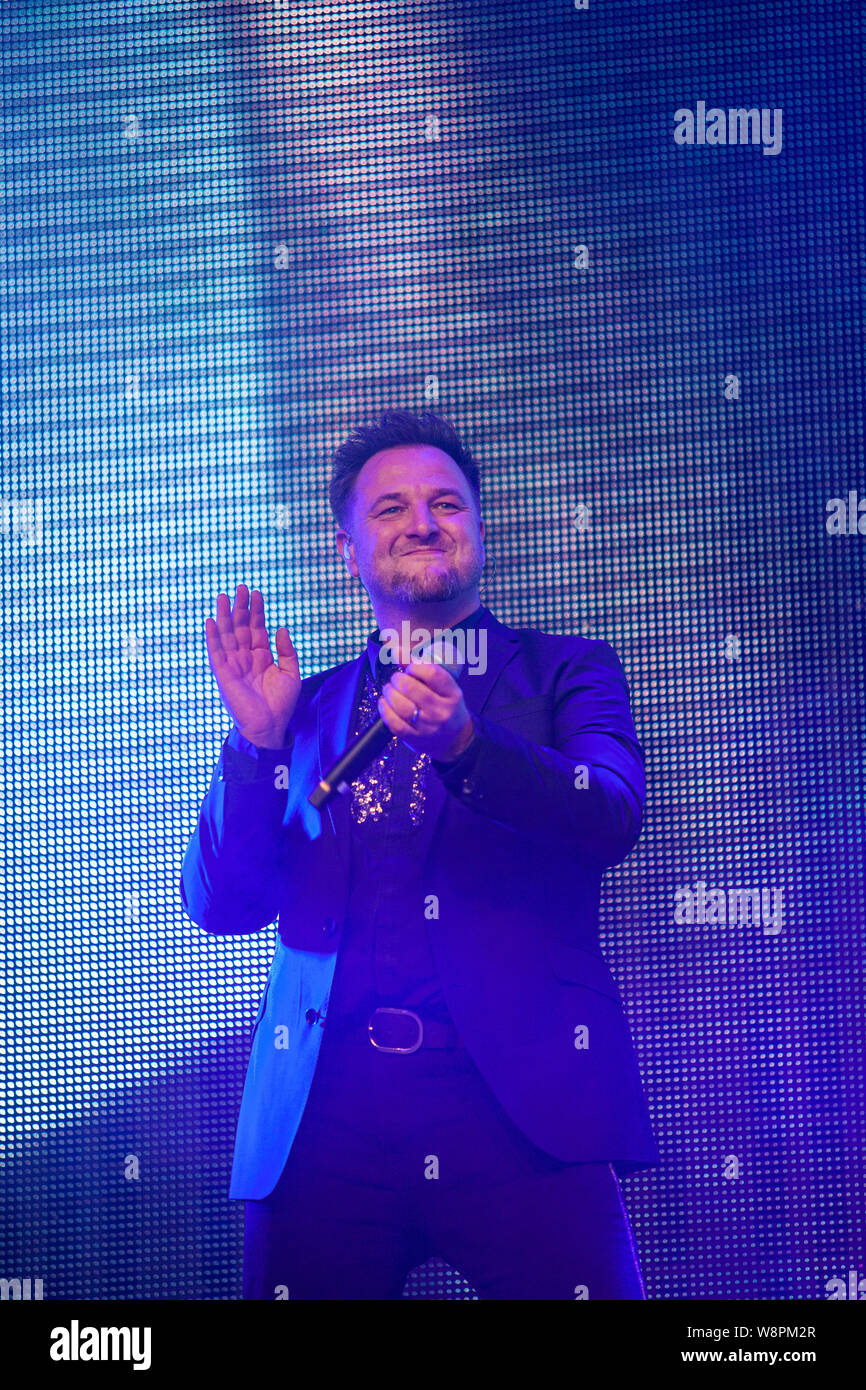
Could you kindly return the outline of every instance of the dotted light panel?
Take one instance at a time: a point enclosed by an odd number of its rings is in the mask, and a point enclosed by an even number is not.
[[[210,938],[185,917],[177,888],[183,855],[229,723],[206,662],[203,621],[239,581],[263,590],[269,626],[289,625],[307,674],[354,656],[374,624],[366,597],[337,566],[326,489],[333,448],[388,406],[432,407],[453,421],[484,465],[483,506],[494,569],[481,596],[504,623],[608,639],[624,661],[648,766],[649,806],[640,846],[605,881],[601,940],[624,993],[664,1163],[623,1180],[650,1299],[853,1297],[866,1274],[863,1221],[864,628],[863,293],[862,7],[841,2],[539,3],[113,3],[8,5],[0,18],[4,158],[0,538],[3,559],[4,1143],[1,1277],[39,1282],[44,1298],[240,1298],[243,1208],[227,1199],[233,1137],[253,1023],[276,936]],[[473,1298],[459,1273],[434,1260],[408,1277],[404,1298]]]

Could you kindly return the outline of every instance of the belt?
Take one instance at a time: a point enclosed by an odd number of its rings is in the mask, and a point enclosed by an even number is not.
[[[335,1020],[333,1025],[336,1035],[342,1040],[368,1044],[383,1052],[399,1054],[410,1054],[423,1047],[459,1049],[465,1047],[453,1023],[422,1019],[415,1011],[403,1008],[379,1007],[371,1013],[366,1023],[345,1023],[341,1020]]]

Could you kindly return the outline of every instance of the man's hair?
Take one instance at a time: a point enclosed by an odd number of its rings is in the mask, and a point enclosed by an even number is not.
[[[385,411],[377,424],[359,426],[337,449],[333,457],[329,490],[329,502],[338,526],[348,531],[356,477],[367,460],[379,451],[402,444],[424,444],[437,447],[451,456],[470,484],[480,506],[480,476],[478,464],[449,421],[429,410],[416,414],[407,410],[393,408]]]

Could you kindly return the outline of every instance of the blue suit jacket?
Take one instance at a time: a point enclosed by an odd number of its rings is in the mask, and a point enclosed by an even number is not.
[[[418,833],[424,865],[425,914],[446,1004],[471,1056],[509,1116],[536,1145],[564,1161],[612,1160],[621,1173],[659,1161],[623,1004],[598,944],[599,893],[603,870],[625,859],[640,834],[645,795],[643,754],[635,734],[624,670],[607,642],[505,627],[485,608],[487,671],[465,671],[459,680],[481,744],[470,777],[429,774],[425,817]],[[279,919],[276,949],[257,1018],[238,1123],[229,1197],[260,1200],[272,1191],[283,1169],[302,1116],[317,1062],[327,1007],[347,904],[350,824],[347,800],[338,796],[320,813],[308,805],[308,795],[348,742],[353,701],[366,651],[358,658],[305,679],[290,727],[291,751],[259,750],[246,761],[248,783],[229,770],[224,746],[183,863],[181,893],[186,913],[204,930],[218,934],[254,933]],[[275,786],[274,767],[288,765],[288,785]],[[234,730],[225,743],[250,751]]]

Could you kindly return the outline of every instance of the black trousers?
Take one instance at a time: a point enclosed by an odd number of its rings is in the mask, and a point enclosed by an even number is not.
[[[411,1054],[384,1054],[365,1041],[350,1042],[326,1032],[315,1077],[299,1131],[278,1184],[266,1199],[246,1202],[243,1295],[244,1299],[399,1300],[409,1271],[437,1255],[473,1285],[480,1300],[644,1299],[646,1294],[617,1176],[608,1162],[563,1163],[534,1146],[507,1116],[465,1050],[421,1049]]]

